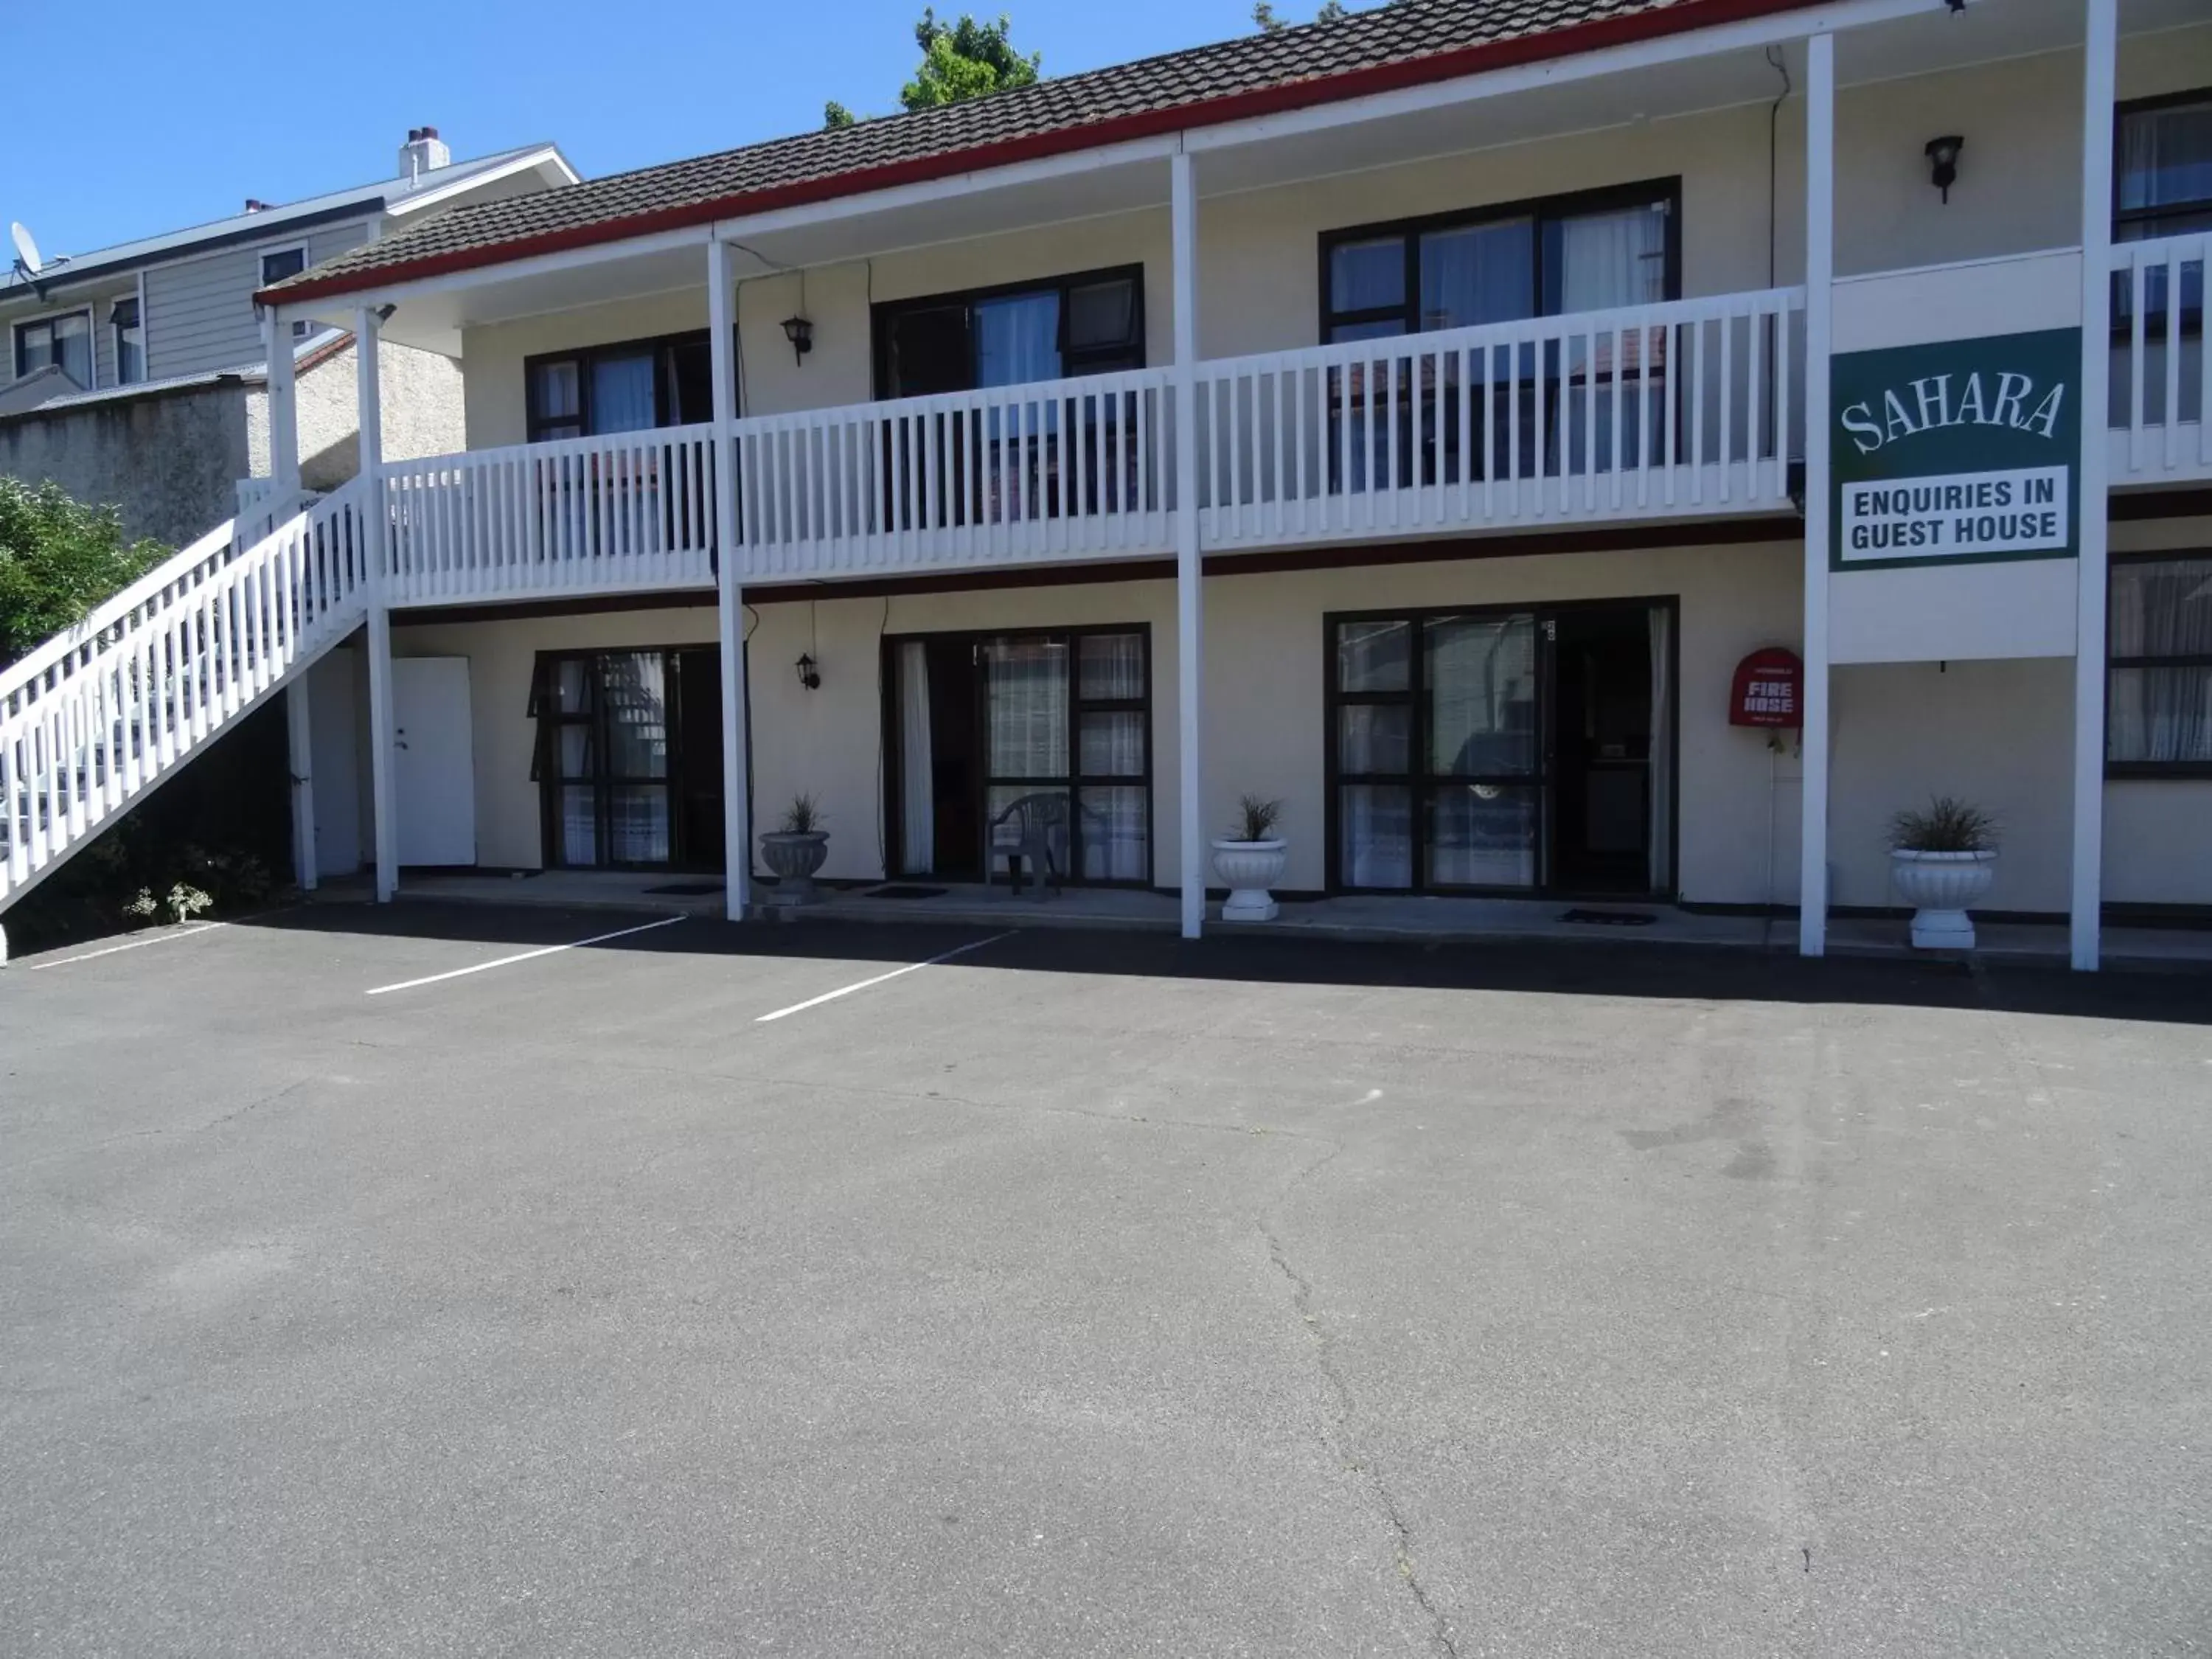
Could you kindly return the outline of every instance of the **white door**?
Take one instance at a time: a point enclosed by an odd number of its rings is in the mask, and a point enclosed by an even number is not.
[[[393,659],[394,791],[398,860],[400,866],[470,866],[477,862],[469,662],[465,657],[425,657]]]

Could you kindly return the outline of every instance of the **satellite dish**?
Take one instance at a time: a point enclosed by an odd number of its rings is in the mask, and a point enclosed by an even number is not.
[[[34,240],[27,228],[19,222],[10,223],[9,234],[16,255],[16,263],[27,276],[37,276],[42,268],[42,259]]]

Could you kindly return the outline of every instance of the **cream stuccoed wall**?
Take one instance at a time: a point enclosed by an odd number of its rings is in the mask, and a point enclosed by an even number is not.
[[[1324,886],[1325,616],[1335,611],[1539,604],[1607,597],[1680,599],[1680,868],[1682,895],[1690,901],[1747,904],[1793,902],[1799,781],[1794,746],[1726,723],[1730,674],[1747,652],[1799,641],[1799,565],[1794,548],[1770,545],[1459,561],[1211,578],[1206,585],[1206,825],[1226,825],[1241,793],[1281,797],[1292,852],[1285,887],[1311,891]],[[816,795],[832,830],[827,877],[861,880],[884,873],[882,641],[886,635],[1131,623],[1149,629],[1152,653],[1154,880],[1178,882],[1175,589],[1166,578],[1033,588],[769,603],[746,614],[754,800],[762,823],[771,823],[794,793]],[[534,656],[542,650],[704,643],[714,638],[714,612],[702,606],[526,620],[398,627],[394,650],[401,655],[461,655],[470,659],[480,860],[489,866],[537,867],[541,854],[538,787],[528,779],[535,727],[526,714]],[[803,689],[792,668],[802,651],[819,664],[821,688]]]

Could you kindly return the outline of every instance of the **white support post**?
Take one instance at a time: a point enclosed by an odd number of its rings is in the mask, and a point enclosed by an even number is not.
[[[1830,380],[1834,230],[1834,37],[1824,32],[1808,40],[1806,223],[1807,351],[1805,374],[1804,678],[1801,812],[1800,954],[1808,957],[1824,956],[1829,899],[1827,877],[1831,731],[1828,597],[1830,580]]]
[[[264,313],[263,330],[266,354],[270,473],[273,488],[280,497],[296,495],[301,487],[295,368],[289,324],[279,308],[270,307]]]
[[[286,705],[290,775],[294,864],[296,884],[302,891],[315,891],[319,883],[315,835],[315,812],[310,695],[307,674],[303,672],[287,687]]]
[[[1200,743],[1203,678],[1203,568],[1198,524],[1197,403],[1196,204],[1193,157],[1180,151],[1171,158],[1172,295],[1175,353],[1175,502],[1178,610],[1178,747],[1180,808],[1181,933],[1186,939],[1200,938],[1205,918],[1206,870]]]
[[[730,275],[727,245],[716,234],[707,245],[714,455],[716,540],[718,566],[725,817],[726,915],[732,921],[744,921],[749,910],[750,870],[750,796],[747,763],[747,692],[738,536],[734,295]]]
[[[2110,321],[2112,163],[2116,63],[2116,0],[2087,0],[2081,244],[2082,308],[2080,429],[2083,446],[2078,474],[2079,540],[2070,927],[2070,961],[2076,970],[2094,971],[2100,966],[2107,635]]]
[[[397,890],[398,853],[393,774],[395,733],[392,706],[388,521],[383,490],[378,343],[379,319],[374,310],[364,305],[356,311],[359,477],[364,495],[363,512],[370,575],[368,631],[370,702],[370,740],[376,901],[390,902]]]

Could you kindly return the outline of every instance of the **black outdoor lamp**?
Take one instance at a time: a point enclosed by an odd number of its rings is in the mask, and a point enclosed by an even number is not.
[[[781,327],[794,352],[795,362],[803,364],[804,357],[813,347],[811,320],[802,314],[796,314],[783,320]]]
[[[1953,135],[1931,139],[1924,147],[1924,153],[1931,165],[1932,183],[1942,191],[1942,201],[1947,204],[1948,189],[1956,179],[1958,158],[1964,141],[1962,137]]]
[[[803,687],[811,691],[818,689],[821,684],[821,676],[817,663],[810,653],[802,653],[795,665],[798,678]]]

